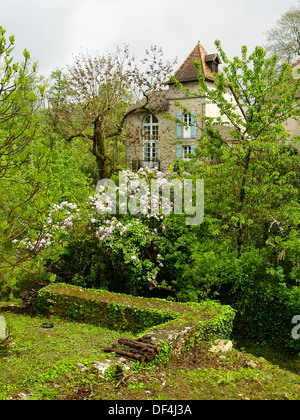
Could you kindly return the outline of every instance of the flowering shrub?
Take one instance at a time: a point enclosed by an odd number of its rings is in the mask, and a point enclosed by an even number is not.
[[[159,272],[164,266],[164,259],[162,250],[165,245],[165,220],[172,211],[172,205],[161,197],[159,191],[151,192],[151,180],[155,179],[159,188],[166,185],[171,186],[168,180],[170,173],[164,173],[151,168],[141,169],[136,173],[123,170],[122,175],[126,181],[127,189],[122,188],[121,184],[108,188],[100,185],[98,193],[89,197],[87,203],[90,209],[88,216],[88,230],[93,232],[98,241],[97,245],[102,254],[106,255],[110,262],[112,270],[117,269],[122,281],[112,281],[123,291],[133,294],[145,293],[160,285],[158,278]],[[134,210],[133,214],[125,212],[127,205],[129,209]],[[113,211],[117,214],[111,215]],[[138,194],[138,203],[136,197]],[[122,273],[119,272],[122,267]],[[114,286],[110,284],[110,288]]]
[[[66,202],[66,201],[59,204],[54,204],[52,209],[49,213],[41,231],[35,235],[32,231],[31,233],[31,237],[27,237],[20,241],[14,241],[19,243],[19,247],[36,253],[40,252],[44,248],[55,247],[57,240],[60,244],[64,242],[68,235],[68,230],[74,226],[74,219],[79,217],[79,210],[76,204]]]
[[[173,186],[170,172],[162,172],[152,168],[142,168],[136,173],[132,172],[128,170],[120,172],[118,183],[117,187],[113,180],[108,181],[104,180],[104,184],[98,183],[98,193],[91,197],[90,195],[88,204],[92,206],[93,210],[100,214],[127,214],[128,210],[132,215],[146,215],[148,219],[152,217],[158,220],[162,219],[163,215],[170,214],[173,209],[172,202],[167,198],[167,191],[172,190]],[[165,194],[160,195],[160,188]],[[182,187],[181,182],[177,186]]]
[[[26,260],[28,255],[30,255],[25,270],[19,273],[14,289],[16,289],[21,293],[33,287],[35,290],[45,283],[55,281],[56,275],[51,271],[51,267],[59,260],[68,242],[74,224],[78,222],[79,218],[79,210],[75,204],[64,201],[59,204],[54,204],[41,226],[29,231],[23,240],[14,240],[17,251],[16,260],[18,263]]]
[[[57,243],[63,243],[67,238],[69,229],[73,227],[74,223],[74,219],[79,219],[79,210],[76,204],[66,202],[66,201],[59,204],[54,204],[52,210],[48,213],[47,218],[43,225],[43,227],[37,234],[34,230],[30,232],[29,236],[20,241],[16,240],[13,242],[19,242],[19,248],[28,250],[37,253],[46,248],[55,248]]]
[[[76,204],[65,202],[55,204],[47,215],[42,230],[31,233],[19,243],[20,252],[30,252],[36,256],[40,270],[50,271],[53,279],[58,275],[60,280],[85,287],[107,288],[108,290],[136,295],[152,295],[163,289],[176,293],[176,289],[191,290],[187,283],[182,284],[182,271],[189,258],[191,244],[195,241],[193,233],[189,240],[184,240],[184,236],[192,232],[194,228],[186,226],[184,214],[174,214],[175,185],[181,188],[182,180],[176,175],[147,168],[134,173],[123,170],[117,183],[109,182],[105,185],[99,185],[97,194],[88,197],[84,207],[78,209]],[[178,248],[180,248],[181,264],[177,264]],[[184,292],[181,297],[186,300]],[[176,183],[172,182],[176,176]]]
[[[185,220],[183,215],[176,215],[172,214],[174,193],[171,172],[164,173],[151,168],[141,169],[136,173],[123,170],[117,184],[111,182],[106,185],[99,185],[97,193],[87,199],[86,208],[80,210],[80,217],[76,217],[76,225],[71,229],[65,229],[64,233],[69,233],[63,238],[68,242],[68,246],[64,250],[60,262],[55,265],[55,269],[61,280],[88,287],[95,287],[106,288],[112,291],[123,292],[136,295],[144,295],[160,288],[174,288],[172,282],[165,281],[166,271],[165,260],[172,241],[182,234]],[[167,200],[159,191],[165,187],[172,200]],[[181,186],[181,180],[177,177],[178,185]],[[121,183],[125,181],[126,188]]]
[[[149,229],[149,227],[141,221],[137,219],[133,219],[125,221],[120,221],[114,217],[109,220],[105,220],[105,226],[101,225],[96,231],[96,237],[99,239],[100,245],[110,253],[112,259],[120,263],[123,260],[125,270],[127,271],[127,278],[131,276],[131,292],[140,290],[142,292],[142,284],[147,285],[150,289],[157,286],[156,280],[159,268],[163,266],[163,257],[154,250],[158,248],[159,238],[153,229]]]

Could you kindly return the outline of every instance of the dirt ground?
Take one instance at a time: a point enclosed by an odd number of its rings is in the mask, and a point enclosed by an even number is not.
[[[139,371],[125,374],[120,378],[100,384],[95,384],[91,389],[84,386],[77,387],[72,394],[68,395],[65,399],[85,400],[92,399],[117,399],[124,400],[147,399],[158,399],[165,395],[165,399],[191,399],[191,389],[182,383],[179,377],[184,376],[183,372],[192,372],[198,369],[224,369],[232,371],[236,371],[241,368],[247,369],[251,364],[249,356],[241,353],[235,353],[234,356],[215,354],[208,352],[207,346],[203,346],[184,353],[177,359],[173,359],[169,365],[165,367],[159,366],[145,367]],[[179,378],[177,385],[175,378]],[[190,381],[192,389],[192,381]]]

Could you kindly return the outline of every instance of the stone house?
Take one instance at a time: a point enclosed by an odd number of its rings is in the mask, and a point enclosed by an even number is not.
[[[193,154],[199,139],[203,122],[200,118],[196,119],[196,114],[205,116],[220,117],[218,106],[207,102],[205,96],[186,95],[169,80],[166,84],[166,88],[152,94],[148,104],[132,113],[127,117],[126,126],[127,141],[126,146],[126,166],[134,171],[142,167],[156,167],[163,171],[168,170],[177,157],[185,158],[186,155]],[[200,61],[207,85],[213,89],[215,80],[213,74],[218,72],[221,61],[218,54],[208,54],[199,42],[177,70],[175,74],[176,79],[190,92],[198,91],[197,71],[194,65],[195,60]],[[189,112],[185,114],[180,107],[176,106],[177,101]],[[178,123],[165,118],[166,115],[176,118]],[[228,98],[235,102],[234,96],[228,90]]]
[[[126,122],[126,166],[133,170],[137,170],[141,167],[156,167],[163,171],[167,171],[177,158],[184,158],[188,155],[193,154],[200,138],[204,123],[201,118],[196,118],[196,114],[215,118],[221,116],[217,105],[208,102],[205,96],[186,95],[173,82],[167,81],[164,89],[152,93],[148,104],[145,100],[140,102],[140,108],[128,115]],[[203,73],[208,87],[214,89],[214,73],[218,73],[221,62],[218,54],[208,54],[199,41],[175,73],[176,79],[184,86],[187,91],[194,92],[198,90],[197,70],[194,65],[194,61],[200,61]],[[285,124],[285,128],[290,133],[292,138],[300,134],[300,120],[290,119]],[[293,66],[293,75],[299,78],[300,59]],[[219,127],[221,131],[224,130],[223,137],[230,142],[226,127]],[[228,101],[237,102],[232,92],[228,90]],[[175,106],[179,102],[189,113],[184,113],[181,107]],[[178,122],[165,118],[166,114],[176,119]],[[300,100],[300,90],[296,99]],[[242,112],[237,105],[237,112]]]

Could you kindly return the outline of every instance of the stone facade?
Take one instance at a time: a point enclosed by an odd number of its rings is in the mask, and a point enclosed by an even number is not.
[[[184,115],[179,107],[175,105],[176,101],[180,101],[183,106],[191,112],[197,112],[197,114],[204,115],[205,111],[205,98],[200,96],[192,96],[186,97],[174,86],[170,86],[170,88],[163,93],[168,103],[168,107],[167,111],[159,110],[154,113],[158,122],[158,136],[157,145],[158,153],[156,157],[159,164],[160,169],[164,171],[168,169],[178,156],[178,147],[175,143],[181,143],[181,157],[183,157],[184,146],[188,146],[192,147],[197,146],[197,140],[200,130],[196,130],[196,137],[192,137],[191,130],[186,130],[182,124],[181,129],[181,139],[178,134],[178,124],[174,121],[167,119],[166,115],[176,118],[179,114]],[[145,161],[145,153],[143,149],[144,145],[143,137],[143,129],[145,118],[149,113],[147,110],[141,110],[130,115],[127,120],[126,132],[127,136],[127,167],[132,168],[132,161],[138,161],[143,162],[142,166],[152,166]],[[200,117],[196,121],[199,124]],[[191,89],[195,86],[190,86]]]
[[[175,84],[168,82],[164,90],[153,93],[147,106],[141,107],[129,115],[126,122],[126,166],[131,169],[136,170],[142,167],[156,167],[163,171],[167,171],[178,157],[185,158],[185,154],[193,154],[202,133],[204,123],[200,116],[220,117],[219,109],[215,104],[209,103],[205,97],[192,94],[184,94]],[[194,49],[182,64],[175,74],[176,79],[181,83],[188,92],[198,92],[197,72],[194,65],[195,60],[200,61],[207,85],[210,89],[214,89],[214,79],[213,72],[218,72],[218,65],[222,62],[217,54],[208,55],[199,42]],[[284,126],[293,138],[300,135],[300,120],[289,119]],[[228,100],[235,102],[234,95],[228,90]],[[300,60],[295,66],[300,68]],[[238,106],[236,112],[241,112]],[[296,100],[300,100],[299,93]],[[172,116],[173,120],[167,118]]]
[[[170,81],[164,90],[154,92],[146,110],[142,108],[134,112],[127,117],[126,126],[127,145],[126,150],[126,164],[128,168],[137,169],[142,166],[158,167],[163,171],[168,170],[177,157],[183,158],[188,154],[193,154],[203,127],[202,116],[220,117],[218,107],[208,102],[204,96],[192,95],[186,95]],[[217,72],[221,60],[217,54],[208,55],[199,42],[194,49],[182,64],[175,74],[176,79],[190,92],[198,92],[197,72],[193,63],[197,60],[201,62],[203,73],[210,88],[214,89],[214,79],[213,72]],[[166,118],[166,115],[181,120],[182,124]],[[156,117],[151,119],[155,126],[146,123],[150,120],[148,116],[152,114]],[[176,103],[179,102],[189,112],[185,113]],[[228,92],[229,96],[234,100],[233,96]]]
[[[296,149],[300,151],[300,141],[295,139],[296,136],[300,136],[300,119],[295,119],[289,118],[283,125],[286,131],[290,134],[291,138],[290,137],[289,143],[293,145]]]

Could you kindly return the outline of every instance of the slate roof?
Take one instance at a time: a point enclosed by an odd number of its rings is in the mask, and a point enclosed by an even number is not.
[[[211,61],[217,61],[218,65],[222,63],[218,54],[208,54],[202,45],[201,45],[199,41],[193,50],[184,61],[174,75],[177,80],[182,83],[182,82],[193,81],[197,80],[197,75],[198,77],[197,71],[194,65],[194,61],[200,61],[203,73],[206,79],[213,81],[215,80],[212,72],[208,64]]]

